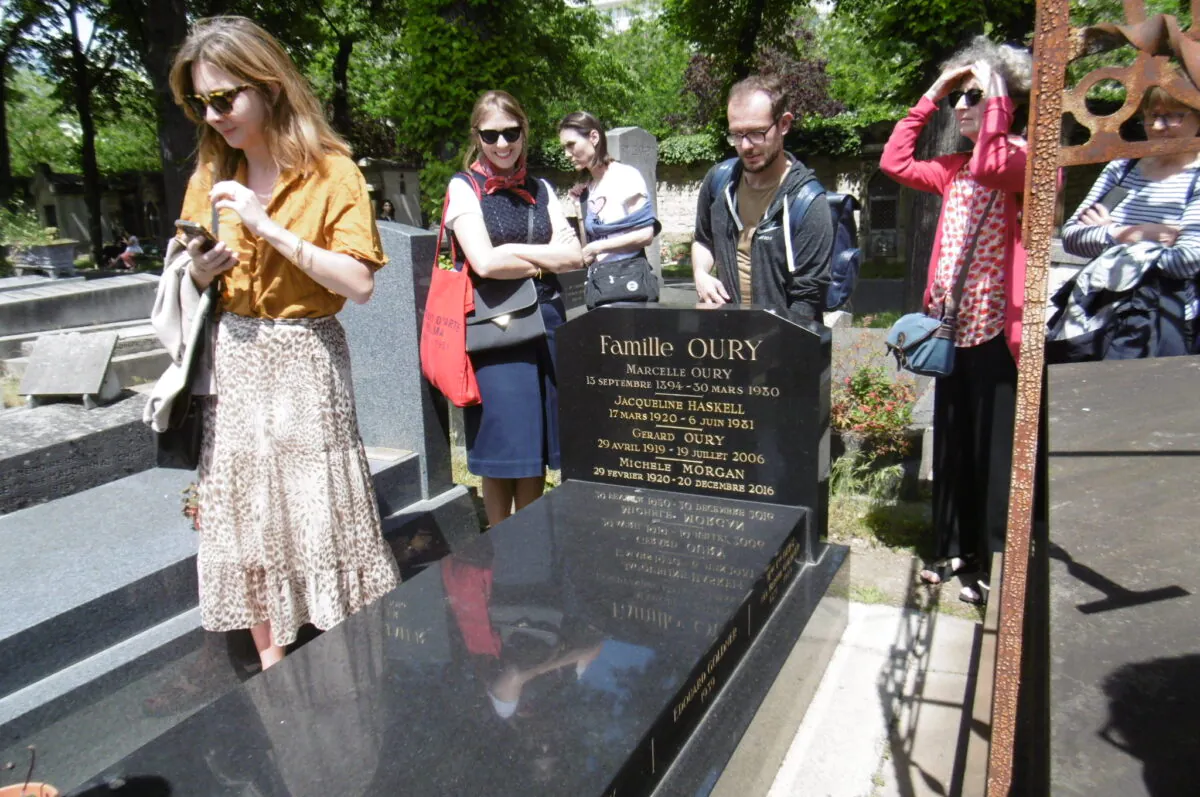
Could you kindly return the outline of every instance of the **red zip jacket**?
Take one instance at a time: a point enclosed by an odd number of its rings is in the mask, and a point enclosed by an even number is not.
[[[1008,134],[1013,120],[1013,103],[1009,97],[987,98],[979,137],[972,152],[939,156],[927,161],[914,160],[915,147],[922,128],[938,109],[936,104],[923,96],[905,118],[896,124],[883,151],[880,165],[883,171],[904,186],[942,195],[944,215],[952,179],[968,161],[970,174],[982,185],[1003,191],[1006,230],[1005,279],[1005,336],[1015,361],[1019,353],[1025,280],[1026,256],[1021,237],[1020,214],[1020,196],[1023,191],[1026,165],[1026,142],[1022,139]],[[923,303],[928,307],[931,286],[940,254],[943,220],[939,218],[927,278]]]

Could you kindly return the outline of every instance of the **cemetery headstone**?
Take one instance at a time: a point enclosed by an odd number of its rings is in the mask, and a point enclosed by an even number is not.
[[[558,369],[564,478],[808,507],[815,511],[815,529],[824,537],[827,520],[831,338],[828,328],[801,325],[764,310],[727,307],[709,309],[609,306],[587,314],[563,327],[558,334]]]
[[[113,399],[121,392],[119,380],[109,367],[118,339],[118,332],[110,332],[55,334],[38,337],[19,388],[19,393],[28,397],[33,405],[47,398],[82,396],[85,407],[90,408]]]
[[[191,793],[210,793],[233,781],[264,795],[345,790],[386,794],[593,795],[600,797],[677,793],[673,764],[690,739],[724,737],[710,763],[717,774],[748,723],[713,730],[706,719],[722,694],[750,681],[769,684],[776,672],[763,663],[761,638],[772,639],[777,669],[797,635],[779,643],[772,617],[794,613],[809,619],[829,598],[843,608],[827,610],[844,618],[845,596],[826,593],[845,562],[845,549],[815,540],[827,449],[830,336],[825,328],[800,326],[764,311],[612,306],[585,314],[560,329],[558,364],[565,481],[540,499],[432,565],[237,691],[193,715],[100,773],[102,779],[150,774]],[[833,649],[828,644],[813,666],[818,680]]]
[[[360,432],[366,447],[413,451],[421,456],[422,498],[426,499],[452,487],[450,456],[441,398],[434,395],[421,373],[419,357],[419,337],[423,312],[431,275],[437,236],[425,230],[391,222],[377,223],[389,264],[375,274],[375,288],[371,300],[365,305],[348,304],[338,316],[345,328],[351,352],[355,400]]]
[[[658,146],[656,138],[642,127],[621,127],[607,131],[607,137],[609,153],[614,159],[638,169],[646,183],[652,205],[657,208],[656,192],[657,178]],[[657,235],[647,248],[647,255],[656,274],[661,275],[661,254],[659,248],[659,239]]]

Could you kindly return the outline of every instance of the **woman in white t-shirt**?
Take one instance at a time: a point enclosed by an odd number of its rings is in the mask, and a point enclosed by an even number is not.
[[[582,251],[584,264],[589,270],[584,295],[589,309],[613,302],[656,302],[659,294],[658,282],[645,252],[660,229],[644,178],[637,169],[614,160],[608,153],[606,133],[598,120],[587,112],[575,112],[564,117],[559,126],[559,139],[567,156],[588,179],[580,197],[586,241]]]
[[[482,477],[483,497],[489,524],[494,525],[541,496],[546,469],[560,468],[555,360],[555,331],[566,319],[557,273],[581,267],[581,248],[550,185],[526,174],[528,118],[515,98],[503,91],[487,91],[476,102],[471,119],[471,141],[464,160],[464,171],[455,175],[448,187],[445,226],[452,232],[460,264],[465,257],[477,288],[486,281],[534,279],[546,337],[505,348],[473,352],[471,358],[481,395],[481,404],[464,408],[469,471]]]

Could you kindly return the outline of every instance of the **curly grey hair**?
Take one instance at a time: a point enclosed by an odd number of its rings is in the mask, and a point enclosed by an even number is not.
[[[1016,98],[1028,97],[1032,87],[1032,56],[1028,50],[1010,45],[996,43],[979,34],[967,45],[948,58],[941,66],[942,70],[968,66],[980,61],[986,62],[1005,81],[1009,94]]]

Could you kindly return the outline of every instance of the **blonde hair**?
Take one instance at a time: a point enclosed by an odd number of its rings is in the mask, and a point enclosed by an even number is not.
[[[464,169],[469,169],[471,164],[481,155],[478,127],[485,115],[491,111],[499,111],[517,120],[522,132],[523,146],[517,164],[518,169],[525,164],[530,145],[528,140],[529,132],[529,122],[526,114],[518,101],[510,94],[501,90],[489,90],[480,95],[473,107],[470,123],[470,142],[464,155],[463,165]]]
[[[223,70],[261,95],[269,108],[263,131],[267,146],[280,171],[321,171],[324,156],[330,154],[350,155],[350,147],[330,126],[310,86],[278,41],[251,20],[238,16],[221,16],[198,21],[176,55],[171,70],[169,80],[174,100],[200,128],[197,169],[210,165],[216,169],[217,179],[229,179],[234,175],[243,156],[242,152],[229,146],[218,132],[193,113],[184,98],[195,93],[192,74],[194,65],[203,62]]]

